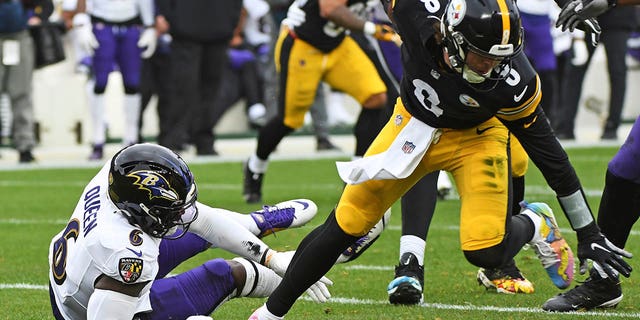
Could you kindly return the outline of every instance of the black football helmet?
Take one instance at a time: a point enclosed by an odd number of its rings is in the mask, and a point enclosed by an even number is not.
[[[158,238],[179,238],[187,231],[190,225],[197,217],[197,209],[195,205],[197,196],[197,188],[192,174],[184,160],[174,152],[164,147],[155,144],[143,143],[127,147],[118,152],[111,160],[108,189],[110,198],[132,225],[140,227],[145,233]]]
[[[506,65],[510,64],[510,58],[520,52],[523,47],[523,31],[519,12],[514,0],[450,0],[445,10],[441,24],[441,32],[443,36],[443,43],[447,52],[451,66],[465,78],[469,83],[479,83],[485,79],[500,80],[507,76],[509,72],[499,72],[504,70]],[[499,65],[493,70],[499,70],[498,75],[494,77],[490,74],[480,75],[466,67],[465,60],[469,50],[483,57],[501,61]]]

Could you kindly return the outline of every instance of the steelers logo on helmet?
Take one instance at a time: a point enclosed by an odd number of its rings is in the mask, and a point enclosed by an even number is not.
[[[466,0],[453,0],[448,4],[447,17],[447,21],[450,26],[455,26],[459,24],[463,19],[466,12]]]
[[[460,74],[469,84],[479,84],[489,80],[494,80],[489,86],[483,85],[489,89],[494,88],[498,81],[505,79],[509,72],[501,72],[510,65],[512,57],[522,51],[522,29],[519,12],[513,1],[509,0],[493,0],[477,1],[451,0],[444,13],[442,24],[443,43],[448,56],[448,60],[453,69]],[[471,62],[469,56],[471,52],[476,60]],[[483,68],[477,67],[478,60],[480,64]],[[475,65],[469,65],[475,61]]]

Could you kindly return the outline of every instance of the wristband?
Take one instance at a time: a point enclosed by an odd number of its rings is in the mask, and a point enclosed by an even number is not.
[[[370,21],[366,21],[363,28],[363,32],[369,35],[374,35],[376,32],[376,24]]]

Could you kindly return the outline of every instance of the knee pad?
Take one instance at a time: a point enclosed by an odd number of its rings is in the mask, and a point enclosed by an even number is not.
[[[528,162],[529,158],[524,149],[518,140],[513,136],[511,136],[510,144],[511,150],[511,165],[512,175],[515,177],[521,177],[525,175],[528,169]]]

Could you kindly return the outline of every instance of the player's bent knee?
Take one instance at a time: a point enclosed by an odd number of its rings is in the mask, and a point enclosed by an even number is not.
[[[503,245],[499,245],[491,247],[477,250],[467,250],[463,251],[466,259],[472,264],[479,267],[486,268],[497,268],[504,263],[505,249]]]
[[[346,234],[359,237],[369,232],[380,219],[377,215],[365,213],[361,210],[357,210],[353,207],[348,205],[339,204],[336,213],[336,220],[339,227]],[[383,212],[380,216],[385,213]]]
[[[362,104],[363,108],[372,109],[376,109],[381,108],[385,106],[387,102],[387,96],[386,92],[382,92],[384,93],[379,93],[371,95],[366,101]]]
[[[216,277],[224,276],[225,274],[229,273],[230,269],[232,270],[232,266],[229,261],[225,260],[221,258],[215,258],[217,259],[210,260],[206,262],[202,265],[207,272],[208,273],[213,276]]]

